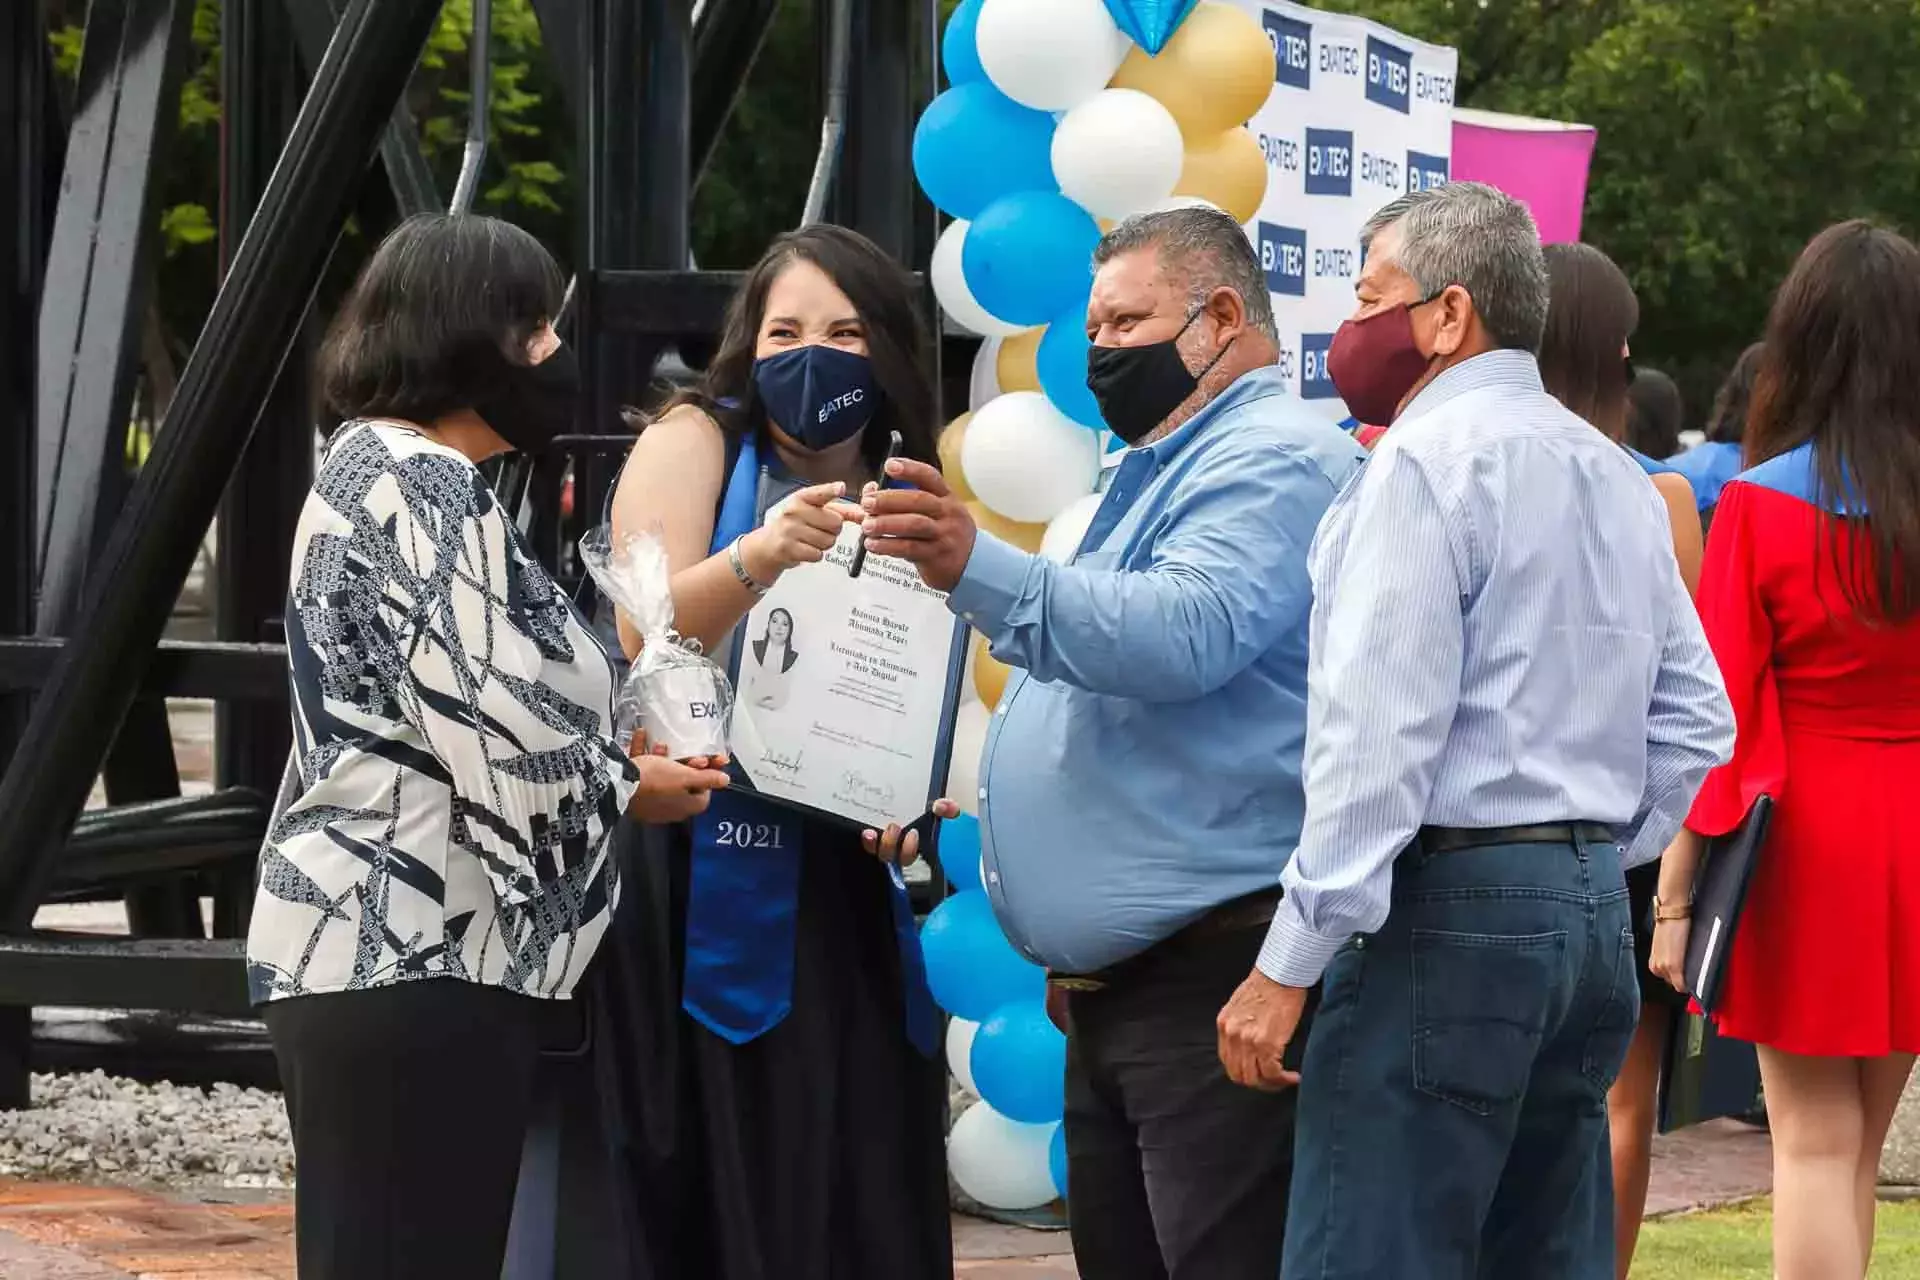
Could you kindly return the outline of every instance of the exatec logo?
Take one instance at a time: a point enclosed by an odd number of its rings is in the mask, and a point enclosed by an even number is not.
[[[1260,134],[1259,141],[1263,154],[1269,167],[1279,172],[1298,173],[1302,167],[1300,143],[1296,139]]]
[[[1340,398],[1327,367],[1327,359],[1333,335],[1329,333],[1302,334],[1301,343],[1302,349],[1300,391],[1301,398],[1307,400],[1328,400]]]
[[[1367,42],[1365,95],[1370,100],[1404,114],[1410,112],[1411,60],[1409,52],[1370,35]]]
[[[1406,189],[1403,184],[1403,167],[1399,158],[1363,151],[1359,155],[1359,180],[1366,185],[1380,188],[1398,195]]]
[[[1353,135],[1351,131],[1311,129],[1306,130],[1306,160],[1305,191],[1306,195],[1351,196],[1353,167]]]
[[[1273,365],[1283,379],[1290,380],[1294,377],[1298,362],[1296,349],[1283,338],[1278,343],[1278,352]]]
[[[1361,51],[1357,44],[1342,42],[1338,37],[1328,36],[1323,32],[1322,41],[1317,51],[1316,67],[1321,74],[1338,76],[1344,78],[1358,78],[1361,74]]]
[[[865,396],[864,390],[856,389],[827,401],[821,405],[818,411],[818,422],[823,425],[833,416],[842,409],[858,405],[864,402]]]
[[[1420,70],[1414,75],[1414,98],[1421,102],[1429,102],[1444,106],[1451,106],[1454,100],[1455,78],[1451,75]]]
[[[1317,247],[1312,250],[1312,274],[1315,279],[1331,278],[1350,281],[1358,274],[1360,259],[1357,249],[1338,247],[1333,248]]]
[[[1261,262],[1270,293],[1303,298],[1306,292],[1306,238],[1304,230],[1263,222],[1259,224]]]
[[[1444,184],[1449,181],[1449,161],[1447,157],[1431,155],[1410,150],[1407,154],[1406,169],[1406,192],[1424,191]]]
[[[1310,24],[1268,10],[1263,16],[1263,25],[1274,52],[1275,68],[1274,83],[1305,90],[1310,88],[1311,70],[1312,29]]]

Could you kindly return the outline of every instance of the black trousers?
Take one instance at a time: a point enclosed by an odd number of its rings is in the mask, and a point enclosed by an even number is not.
[[[306,996],[270,1003],[264,1013],[278,1059],[296,1152],[296,1240],[300,1280],[499,1280],[531,1103],[542,1026],[552,1018],[546,1002],[457,979],[437,978],[370,990]]]
[[[1279,1273],[1293,1159],[1295,1092],[1265,1093],[1240,1087],[1229,1081],[1218,1058],[1217,1014],[1252,968],[1266,931],[1260,927],[1163,944],[1124,965],[1121,977],[1100,990],[1070,995],[1065,1117],[1071,1235],[1081,1280],[1273,1280]],[[1308,1029],[1305,1020],[1286,1059],[1296,1065]]]

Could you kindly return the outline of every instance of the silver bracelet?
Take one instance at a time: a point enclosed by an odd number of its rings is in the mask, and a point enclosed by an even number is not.
[[[750,574],[744,564],[741,552],[741,543],[746,535],[741,535],[728,545],[728,559],[731,569],[739,583],[755,596],[765,596],[771,587],[761,583]]]

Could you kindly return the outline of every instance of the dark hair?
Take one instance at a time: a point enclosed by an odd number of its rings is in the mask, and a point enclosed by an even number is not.
[[[935,392],[931,373],[930,344],[912,277],[872,241],[852,230],[820,223],[780,235],[751,270],[731,303],[716,353],[697,388],[670,398],[666,410],[688,403],[700,409],[731,434],[760,429],[767,419],[751,378],[759,334],[772,284],[787,267],[800,260],[815,264],[848,296],[865,328],[868,351],[880,392],[879,403],[863,434],[862,453],[876,469],[886,454],[890,430],[901,432],[904,456],[938,466]]]
[[[1867,514],[1854,522],[1857,538],[1833,538],[1825,520],[1816,523],[1816,538],[1825,541],[1845,599],[1862,621],[1900,621],[1920,610],[1920,589],[1913,576],[1920,567],[1920,406],[1914,399],[1913,373],[1920,364],[1920,249],[1897,234],[1857,219],[1829,227],[1811,241],[1780,288],[1770,313],[1744,443],[1749,467],[1809,443],[1813,446],[1819,503],[1830,508],[1837,494]]]
[[[343,420],[365,417],[391,417],[424,423],[483,401],[499,391],[511,364],[525,365],[528,341],[560,308],[564,286],[559,267],[537,239],[509,222],[481,215],[417,214],[405,220],[383,240],[359,275],[328,330],[317,359],[316,376],[322,407]]]
[[[1677,453],[1680,446],[1679,435],[1684,415],[1683,397],[1672,378],[1655,368],[1636,367],[1634,378],[1627,390],[1629,409],[1625,444],[1655,459],[1665,459]]]
[[[1624,440],[1627,434],[1628,384],[1624,348],[1638,321],[1638,300],[1624,273],[1605,253],[1582,243],[1555,243],[1544,247],[1550,290],[1550,301],[1538,360],[1545,388],[1571,410],[1616,441]]]
[[[1193,207],[1129,217],[1104,235],[1095,248],[1093,260],[1096,269],[1117,256],[1152,247],[1162,270],[1187,283],[1189,311],[1199,309],[1216,288],[1228,287],[1241,297],[1248,326],[1277,341],[1277,329],[1265,274],[1244,229],[1229,215],[1213,207]]]
[[[763,635],[770,638],[771,623],[775,616],[783,617],[787,622],[790,643],[794,625],[791,612],[784,608],[777,607],[768,612],[765,629]]]
[[[1763,343],[1755,342],[1743,351],[1717,392],[1705,431],[1707,441],[1721,443],[1739,443],[1743,440],[1755,381],[1764,347]]]

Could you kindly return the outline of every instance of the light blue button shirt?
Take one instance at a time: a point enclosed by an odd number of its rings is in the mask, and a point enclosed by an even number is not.
[[[1322,513],[1365,455],[1349,436],[1293,398],[1277,369],[1245,374],[1183,427],[1121,461],[1074,563],[1063,567],[981,534],[950,605],[988,638],[995,656],[1015,667],[986,742],[979,799],[986,885],[1006,934],[1029,957],[1058,971],[1086,973],[1138,953],[1223,902],[1274,886],[1299,834],[1310,589],[1305,556]]]
[[[1313,548],[1311,703],[1305,761],[1306,817],[1298,851],[1281,879],[1286,893],[1258,963],[1263,974],[1291,986],[1310,986],[1346,939],[1379,929],[1388,916],[1393,861],[1424,825],[1477,828],[1582,820],[1612,824],[1626,837],[1628,866],[1656,857],[1675,833],[1707,772],[1730,755],[1735,726],[1721,677],[1680,577],[1664,503],[1635,460],[1545,392],[1531,354],[1502,350],[1445,371],[1417,396],[1328,515]]]

